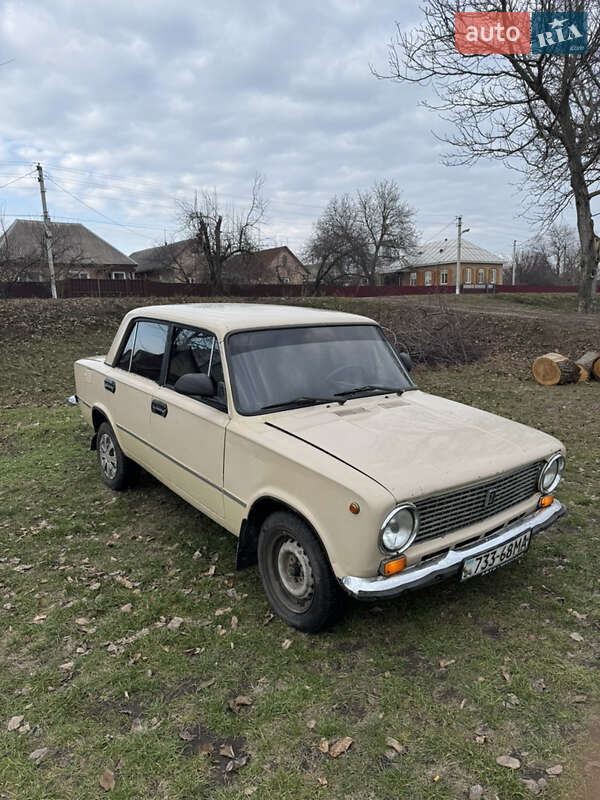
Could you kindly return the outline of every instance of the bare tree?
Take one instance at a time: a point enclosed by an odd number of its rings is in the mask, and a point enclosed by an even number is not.
[[[16,246],[7,234],[7,228],[4,217],[0,214],[0,285],[5,294],[16,283],[27,280],[31,280],[34,273],[38,278],[42,266],[40,250],[35,245],[26,249]]]
[[[363,275],[370,286],[375,285],[378,268],[383,254],[396,258],[409,253],[416,247],[417,237],[413,222],[414,212],[402,198],[400,190],[396,182],[392,180],[376,181],[371,189],[365,192],[358,192],[356,201],[360,225],[368,246],[362,251],[360,264]]]
[[[182,206],[184,224],[192,236],[197,241],[198,251],[205,258],[209,281],[213,291],[218,294],[224,293],[224,272],[228,261],[236,256],[250,255],[255,252],[258,246],[259,225],[264,219],[266,205],[262,193],[264,180],[258,175],[254,178],[249,205],[245,211],[237,212],[233,207],[225,211],[219,200],[216,192],[203,192],[195,200],[193,206]]]
[[[424,0],[424,21],[408,33],[397,26],[397,38],[389,47],[389,72],[379,77],[425,84],[432,82],[438,99],[426,104],[452,123],[455,132],[441,137],[452,149],[445,163],[463,164],[487,157],[499,158],[525,174],[550,223],[573,200],[575,204],[581,253],[579,312],[591,312],[595,305],[598,262],[590,200],[600,194],[600,5],[594,0],[538,0],[535,10],[557,13],[588,10],[588,45],[586,53],[562,55],[541,54],[461,55],[455,45],[455,13],[466,11],[528,12],[532,8],[526,0]]]
[[[544,237],[544,244],[555,275],[560,283],[578,283],[581,263],[581,252],[576,231],[570,226],[563,223],[554,223]]]
[[[315,294],[319,293],[323,284],[335,282],[348,277],[352,272],[353,266],[357,265],[364,259],[367,243],[363,233],[356,204],[347,194],[331,199],[320,217],[315,224],[312,236],[308,244],[305,256],[306,260],[316,265],[316,271],[313,277]]]

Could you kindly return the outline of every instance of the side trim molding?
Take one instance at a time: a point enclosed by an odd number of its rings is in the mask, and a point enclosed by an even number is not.
[[[220,492],[224,495],[244,508],[246,507],[246,503],[238,498],[234,495],[223,488],[215,484],[204,476],[198,473],[180,462],[148,442],[144,439],[121,425],[117,424],[118,429],[131,436],[137,440],[174,464],[205,483]]]

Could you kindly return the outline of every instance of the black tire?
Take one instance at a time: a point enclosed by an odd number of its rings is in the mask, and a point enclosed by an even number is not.
[[[99,427],[97,434],[97,441],[96,445],[99,469],[101,477],[105,484],[115,491],[121,491],[133,485],[137,479],[139,472],[139,466],[126,456],[121,449],[113,430],[108,422],[103,422]]]
[[[273,512],[262,524],[258,541],[258,566],[265,591],[273,609],[289,625],[305,632],[316,632],[331,625],[343,615],[345,599],[329,564],[320,542],[306,523],[293,513],[282,511]]]

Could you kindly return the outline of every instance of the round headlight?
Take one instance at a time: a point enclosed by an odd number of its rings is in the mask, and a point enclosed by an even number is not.
[[[565,464],[563,456],[558,454],[550,459],[544,467],[540,475],[539,486],[540,490],[545,493],[552,492],[556,487],[560,481]]]
[[[384,550],[390,552],[398,552],[404,550],[411,544],[415,537],[418,530],[418,513],[416,509],[413,505],[404,505],[396,508],[388,515],[381,528],[381,545]]]

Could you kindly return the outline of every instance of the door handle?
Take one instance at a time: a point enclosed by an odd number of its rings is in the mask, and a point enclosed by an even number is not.
[[[167,404],[161,401],[157,400],[151,400],[151,411],[156,414],[162,417],[166,417],[168,412],[168,408]]]
[[[116,385],[114,380],[106,379],[104,381],[104,388],[110,392],[114,394],[116,389]]]

